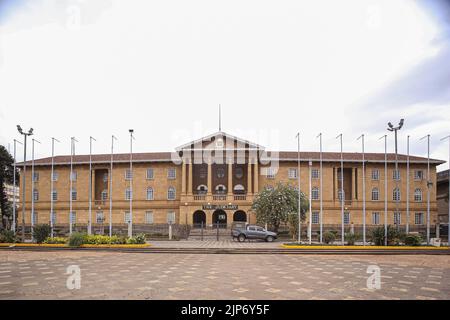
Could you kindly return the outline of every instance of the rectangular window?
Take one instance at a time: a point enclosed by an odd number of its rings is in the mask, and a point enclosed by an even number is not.
[[[396,169],[398,170],[393,170],[393,180],[400,180],[400,170]]]
[[[275,177],[275,168],[271,167],[268,167],[267,170],[267,179],[274,179]]]
[[[318,169],[312,169],[311,172],[312,179],[319,179],[320,177],[320,170]]]
[[[129,211],[125,211],[124,216],[124,221],[127,225],[128,224],[131,222],[131,215]]]
[[[56,225],[56,212],[54,211],[52,212],[51,213],[51,221],[52,225]]]
[[[168,171],[168,179],[175,179],[176,177],[176,168],[169,168]]]
[[[104,222],[104,218],[103,211],[99,211],[97,212],[96,213],[96,223],[99,224]]]
[[[71,181],[77,181],[77,172],[76,171],[72,171],[71,177]]]
[[[174,187],[169,187],[168,192],[167,199],[170,200],[175,200],[176,198],[176,191]]]
[[[107,190],[103,190],[101,194],[101,199],[104,201],[108,199],[108,192]]]
[[[147,195],[146,196],[147,200],[154,200],[154,195],[153,188],[147,188],[147,193],[146,191]]]
[[[39,172],[34,172],[33,177],[33,182],[39,181]]]
[[[350,224],[350,213],[348,212],[344,212],[344,224]]]
[[[53,190],[51,193],[51,197],[53,201],[57,201],[58,199],[58,194],[56,190]]]
[[[378,181],[380,177],[380,174],[378,169],[373,169],[372,172],[371,177],[372,175],[372,180],[374,180]]]
[[[154,172],[153,168],[148,168],[146,171],[146,179],[150,180],[154,179]]]
[[[169,211],[167,214],[167,223],[170,224],[174,224],[175,222],[175,212],[173,211]]]
[[[39,194],[38,190],[34,189],[36,190],[33,190],[33,199],[34,201],[38,201],[39,199]]]
[[[128,169],[125,172],[125,180],[132,180],[133,176],[133,174],[132,170]]]
[[[298,172],[297,168],[289,168],[288,173],[288,178],[291,179],[296,179],[298,176]]]
[[[33,225],[36,225],[38,222],[38,212],[34,211],[33,216]]]
[[[415,170],[414,173],[414,179],[417,180],[422,180],[424,179],[424,175],[422,170]]]
[[[75,224],[77,219],[76,220],[77,216],[76,218],[76,212],[71,212],[70,215],[70,222],[71,224]]]
[[[132,198],[132,190],[129,188],[127,188],[125,192],[125,200],[131,200]]]
[[[103,182],[108,182],[108,173],[104,173],[103,176]]]
[[[401,223],[401,213],[399,212],[394,212],[394,224],[396,225],[400,225]]]
[[[373,212],[372,215],[372,224],[375,225],[379,225],[380,223],[380,213],[378,212]]]
[[[145,214],[145,223],[148,224],[153,224],[153,212],[151,211],[146,211]]]
[[[319,224],[320,220],[320,213],[318,212],[312,212],[312,224]]]
[[[73,189],[71,193],[71,198],[73,201],[77,200],[77,193],[76,189]]]
[[[415,213],[415,224],[418,225],[423,225],[424,223],[424,214],[422,213]]]
[[[53,172],[52,181],[58,181],[59,176],[58,172]]]

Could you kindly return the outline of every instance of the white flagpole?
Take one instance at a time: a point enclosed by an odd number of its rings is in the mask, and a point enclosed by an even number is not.
[[[133,219],[132,207],[133,191],[133,180],[132,161],[132,150],[133,138],[134,140],[133,134],[134,130],[130,128],[129,133],[130,131],[130,172],[131,176],[130,183],[130,191],[129,210],[129,215],[130,217],[128,225],[128,237],[132,237]]]
[[[88,234],[90,235],[92,232],[92,140],[96,141],[96,139],[91,136],[90,137],[90,145],[89,164],[89,207],[88,226]]]
[[[13,177],[13,194],[14,192],[13,201],[13,216],[12,229],[14,233],[15,235],[16,233],[16,196],[17,196],[16,192],[17,188],[16,183],[16,143],[23,145],[21,142],[15,139],[14,140],[14,152]]]
[[[75,151],[75,142],[79,142],[74,138],[76,137],[71,137],[71,148],[70,167],[70,174],[69,178],[70,182],[69,204],[69,232],[70,236],[72,234],[73,224],[72,218],[73,214],[72,215],[73,202],[72,198],[73,180],[73,158]]]
[[[387,213],[388,199],[387,176],[388,178],[387,171],[387,135],[383,135],[379,140],[384,139],[384,143],[385,149],[384,153],[385,155],[385,159],[384,164],[385,162],[384,171],[385,181],[384,186],[385,184],[384,193],[384,220],[384,238],[385,236],[384,243],[386,247],[387,245]]]
[[[407,139],[407,179],[406,198],[406,234],[409,234],[409,226],[410,220],[409,222],[410,216],[410,198],[409,200],[410,194],[410,137],[408,134]]]
[[[345,245],[345,241],[344,216],[344,204],[345,200],[344,187],[344,176],[343,172],[344,168],[343,151],[343,143],[342,139],[343,137],[342,133],[336,137],[336,139],[340,138],[340,144],[341,164],[341,214],[341,239],[342,245]]]
[[[357,140],[361,139],[362,141],[362,174],[363,204],[363,220],[362,218],[363,226],[363,244],[365,247],[366,243],[366,192],[365,163],[365,139],[364,141],[365,136],[363,133]]]
[[[34,169],[35,149],[34,144],[35,146],[35,142],[40,143],[39,141],[33,138],[32,141],[32,166],[31,181],[32,185],[31,192],[31,232],[33,242],[34,240],[34,217],[35,213],[34,206],[34,198],[35,184],[34,173],[35,173]]]
[[[311,173],[312,167],[312,162],[310,159],[309,164],[309,216],[308,235],[309,243],[311,246],[312,240],[312,171]]]
[[[426,221],[427,245],[431,244],[430,243],[430,188],[432,184],[431,180],[430,179],[430,136],[429,134],[419,139],[422,140],[426,138],[427,138],[427,223]]]
[[[449,184],[448,195],[449,197],[448,202],[449,206],[448,219],[448,232],[447,230],[448,236],[448,245],[450,248],[450,134],[449,136],[442,138],[441,141],[443,141],[448,140],[449,144],[449,158],[448,162],[449,166],[448,173],[448,180]]]
[[[301,175],[300,168],[301,170],[300,161],[300,133],[298,132],[296,136],[298,144],[298,242],[300,245],[301,241]]]
[[[319,138],[320,144],[320,192],[320,218],[319,216],[320,222],[320,243],[324,242],[323,241],[323,199],[322,195],[323,191],[323,184],[322,180],[323,176],[322,174],[323,168],[323,162],[322,143],[322,133],[320,133],[317,137]]]
[[[51,238],[55,237],[54,236],[54,234],[53,227],[54,229],[53,218],[54,214],[53,209],[54,200],[53,199],[53,188],[54,164],[54,141],[61,142],[52,136],[52,148],[51,167],[51,174],[50,185],[51,183],[50,190],[50,218],[51,234]]]
[[[113,135],[112,134],[111,145],[111,152],[110,169],[109,182],[110,180],[109,200],[109,205],[110,203],[109,210],[109,235],[111,238],[112,234],[112,207],[113,205],[112,198],[113,182],[112,184],[113,178],[113,156],[114,144],[114,140],[117,140],[115,136]]]

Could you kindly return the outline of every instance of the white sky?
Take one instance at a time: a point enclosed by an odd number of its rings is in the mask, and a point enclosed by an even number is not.
[[[424,64],[436,60],[447,48],[448,42],[435,40],[443,36],[442,26],[416,2],[407,0],[283,1],[202,1],[24,0],[5,0],[0,6],[0,62],[0,143],[6,146],[15,138],[20,139],[15,124],[35,128],[35,138],[43,143],[36,146],[36,158],[50,156],[52,135],[62,141],[56,148],[57,154],[69,154],[71,136],[78,138],[77,153],[88,153],[90,134],[96,138],[94,153],[109,153],[112,133],[119,138],[115,148],[119,152],[129,152],[128,128],[135,129],[134,151],[172,151],[176,146],[218,130],[218,103],[222,105],[223,130],[277,150],[296,150],[295,133],[301,130],[303,149],[314,151],[318,149],[317,133],[324,133],[324,151],[338,151],[336,135],[344,133],[344,151],[360,151],[359,134],[366,133],[368,152],[383,152],[383,143],[377,139],[383,135],[388,121],[395,123],[403,116],[407,122],[400,135],[400,152],[406,152],[406,135],[411,134],[412,153],[426,156],[426,142],[418,140],[425,134],[432,134],[432,157],[448,159],[448,145],[438,140],[450,133],[450,100],[414,99],[417,90],[404,89],[412,102],[406,105],[395,102],[397,84],[408,84],[407,74]],[[426,78],[419,88],[438,80]],[[393,151],[393,134],[389,138],[389,151]],[[444,63],[439,69],[449,71],[449,65]],[[395,93],[384,94],[387,87]]]

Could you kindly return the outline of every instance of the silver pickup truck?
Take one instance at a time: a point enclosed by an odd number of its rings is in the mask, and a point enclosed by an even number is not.
[[[234,224],[231,230],[231,234],[234,240],[236,239],[240,242],[243,242],[248,239],[251,240],[263,240],[267,242],[273,242],[277,238],[277,234],[273,232],[267,230],[262,227],[254,225],[240,224]]]

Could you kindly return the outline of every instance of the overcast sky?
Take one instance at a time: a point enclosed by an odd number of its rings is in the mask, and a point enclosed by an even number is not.
[[[43,143],[36,146],[36,157],[50,156],[52,135],[62,142],[56,146],[56,154],[69,154],[71,135],[80,140],[75,149],[78,154],[88,152],[90,134],[96,138],[94,153],[109,153],[111,134],[118,136],[117,152],[129,152],[128,128],[135,129],[134,151],[172,151],[176,146],[218,130],[218,104],[222,105],[222,130],[253,141],[275,150],[296,150],[295,133],[301,131],[303,149],[318,151],[317,133],[324,133],[324,151],[339,151],[337,134],[344,133],[344,151],[360,151],[359,135],[365,132],[368,152],[384,152],[383,142],[377,139],[386,133],[386,122],[391,121],[395,124],[404,116],[405,125],[399,136],[399,152],[406,152],[406,135],[411,135],[411,152],[417,155],[426,155],[426,142],[418,139],[431,133],[432,157],[448,159],[448,144],[438,141],[450,133],[450,7],[446,1],[377,0],[309,1],[221,1],[207,0],[203,1],[25,0],[0,0],[0,143],[6,146],[15,139],[21,139],[16,130],[16,124],[35,129],[35,138]],[[389,151],[393,151],[393,135],[389,134]]]

